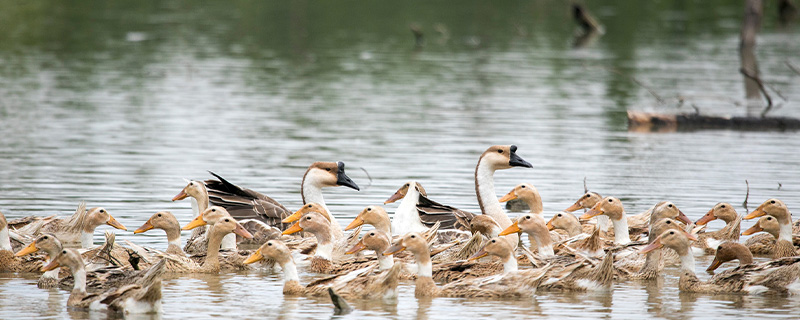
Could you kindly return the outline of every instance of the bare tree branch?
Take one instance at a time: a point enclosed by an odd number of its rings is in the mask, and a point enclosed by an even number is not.
[[[746,212],[746,214],[749,214],[748,203],[750,187],[749,186],[749,181],[747,180],[745,180],[747,186],[746,197],[743,203],[743,207],[745,208]]]
[[[746,77],[756,82],[761,92],[764,96],[767,101],[767,107],[762,111],[761,116],[763,119],[770,110],[771,110],[773,105],[771,96],[767,92],[763,82],[758,76],[759,75],[754,75],[749,72],[743,68],[740,68],[740,72]]]

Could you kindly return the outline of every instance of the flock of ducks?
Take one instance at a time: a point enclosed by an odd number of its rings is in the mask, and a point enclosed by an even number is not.
[[[162,251],[133,244],[117,244],[113,233],[107,231],[105,244],[94,247],[91,240],[96,228],[104,224],[120,230],[128,230],[101,207],[87,209],[82,202],[71,217],[26,217],[9,221],[0,213],[0,272],[43,272],[36,286],[43,288],[61,287],[72,290],[66,305],[75,308],[103,309],[128,313],[159,312],[161,305],[161,276],[165,273],[217,273],[224,270],[268,269],[284,275],[284,295],[336,295],[334,301],[344,298],[394,299],[400,280],[415,280],[415,297],[526,297],[545,290],[579,291],[608,290],[614,281],[658,279],[666,267],[680,267],[680,291],[705,293],[790,294],[800,289],[800,259],[792,235],[798,231],[785,204],[777,199],[766,200],[755,210],[741,217],[729,203],[718,203],[694,223],[672,202],[662,201],[638,215],[628,215],[620,199],[586,191],[573,205],[547,219],[543,213],[542,199],[535,187],[524,182],[498,199],[494,186],[494,171],[519,167],[528,168],[532,165],[518,156],[514,144],[489,147],[480,157],[475,170],[475,189],[481,213],[471,213],[433,201],[419,182],[409,180],[383,203],[401,202],[391,216],[381,205],[368,205],[343,229],[323,199],[322,188],[342,186],[360,190],[346,174],[343,162],[315,162],[304,173],[301,185],[302,208],[294,212],[261,193],[238,186],[213,173],[215,180],[192,180],[172,200],[190,199],[195,218],[183,227],[170,211],[157,212],[133,232],[137,234],[159,229],[166,233],[167,249]],[[738,260],[739,265],[717,273],[708,281],[700,281],[694,273],[696,255],[715,255],[709,273],[730,261]],[[531,211],[512,220],[500,204],[512,200],[523,201]],[[298,268],[321,275],[309,284],[301,284]],[[706,231],[708,222],[718,219],[727,223],[723,229]],[[759,218],[754,226],[740,233],[740,221]],[[762,233],[740,245],[738,236]],[[181,241],[181,230],[193,230],[189,240]],[[753,255],[771,257],[770,261],[754,263]],[[580,217],[571,213],[582,209],[586,211]],[[520,240],[526,234],[529,247]]]

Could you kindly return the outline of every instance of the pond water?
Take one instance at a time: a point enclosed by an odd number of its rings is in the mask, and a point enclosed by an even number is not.
[[[589,6],[605,27],[605,33],[576,48],[575,27],[565,3],[554,1],[491,2],[475,1],[414,1],[399,3],[356,1],[209,2],[177,1],[121,3],[44,1],[4,3],[0,15],[5,24],[0,33],[0,210],[10,219],[28,215],[70,214],[79,201],[105,208],[129,229],[138,227],[158,210],[171,210],[183,224],[191,219],[190,203],[169,201],[184,185],[183,178],[206,179],[210,169],[233,182],[267,194],[295,211],[301,203],[299,188],[304,169],[314,161],[344,161],[361,192],[338,187],[324,191],[331,211],[345,224],[367,205],[380,204],[407,180],[419,180],[434,200],[479,213],[472,176],[479,156],[490,144],[517,144],[519,155],[533,164],[533,169],[511,169],[495,174],[498,195],[525,181],[539,188],[547,217],[569,206],[583,191],[584,177],[590,189],[621,198],[629,213],[639,213],[661,200],[672,200],[694,221],[721,200],[735,204],[740,213],[749,180],[751,208],[770,197],[781,198],[791,209],[800,207],[800,134],[793,132],[696,131],[655,134],[627,132],[626,110],[693,112],[692,104],[705,114],[736,115],[747,114],[737,48],[743,6],[737,1],[627,1],[590,2]],[[403,283],[396,306],[372,301],[351,301],[357,310],[348,317],[445,319],[471,317],[620,318],[735,318],[756,312],[763,318],[795,318],[800,309],[797,298],[696,295],[678,293],[676,269],[668,269],[659,283],[619,282],[610,291],[598,294],[547,293],[525,300],[414,299],[411,283]],[[333,308],[327,300],[282,297],[282,275],[261,272],[168,278],[164,287],[164,318],[329,318]],[[763,76],[779,106],[771,115],[799,116],[800,78],[786,64],[800,65],[797,26],[778,26],[775,3],[768,2],[756,51]],[[36,275],[0,274],[1,318],[102,318],[106,315],[67,310],[67,291],[36,289]],[[162,233],[119,232],[116,239],[164,249],[167,243]],[[409,25],[423,29],[423,45],[416,48]],[[662,104],[627,76],[633,76],[666,100]],[[698,258],[698,275],[704,277],[710,257]],[[102,243],[102,226],[95,234],[95,243]]]

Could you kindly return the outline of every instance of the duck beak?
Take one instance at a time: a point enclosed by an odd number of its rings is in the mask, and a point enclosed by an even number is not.
[[[761,224],[757,223],[756,224],[743,232],[742,235],[751,235],[756,233],[761,232],[764,230],[760,225]]]
[[[24,256],[25,255],[36,252],[39,250],[36,246],[36,242],[35,241],[30,244],[15,254],[16,257]]]
[[[597,216],[603,214],[603,210],[599,208],[599,203],[598,205],[594,207],[579,218],[582,220],[587,220],[589,219]]]
[[[512,225],[508,227],[499,233],[499,236],[503,236],[514,233],[520,232],[521,230],[518,225],[518,221],[515,221]]]
[[[294,222],[300,219],[302,215],[301,212],[302,209],[295,212],[291,215],[285,218],[280,222],[285,223],[289,223]]]
[[[659,237],[650,244],[646,246],[638,251],[642,254],[645,254],[652,251],[663,247],[663,245],[661,242],[661,238]]]
[[[712,264],[705,270],[708,272],[713,271],[719,267],[723,263],[716,257],[715,257],[712,262]]]
[[[467,260],[470,261],[479,259],[488,255],[488,252],[485,251],[483,247],[482,249],[477,252],[468,258]]]
[[[358,216],[343,230],[347,231],[351,230],[355,228],[364,224],[364,220],[359,216]]]
[[[344,168],[345,166],[343,162],[338,162],[338,165],[337,180],[336,184],[340,186],[344,186],[360,191],[360,189],[345,173]]]
[[[685,236],[689,239],[693,241],[698,241],[698,238],[694,234],[687,232],[684,230],[682,230]]]
[[[512,200],[519,198],[518,197],[515,192],[514,190],[513,190],[509,192],[497,201],[501,202],[506,202]]]
[[[400,199],[401,199],[406,195],[398,191],[395,193],[383,203],[386,204],[387,204],[395,202]]]
[[[686,224],[687,225],[691,225],[692,223],[692,222],[683,212],[679,210],[679,213],[676,219]]]
[[[388,248],[388,249],[382,254],[386,256],[396,254],[405,250],[407,248],[401,244],[397,244]]]
[[[745,221],[746,220],[757,218],[766,215],[766,213],[763,209],[763,205],[761,206],[760,206],[755,210],[744,217]]]
[[[286,230],[282,232],[283,235],[287,235],[303,231],[303,228],[299,226],[299,221],[295,223],[292,226]]]
[[[109,215],[109,219],[107,222],[107,224],[115,228],[127,231],[127,228],[116,220],[116,219]]]
[[[188,224],[181,229],[184,230],[191,230],[198,227],[207,225],[207,223],[203,220],[203,216],[202,213],[199,215],[193,220]]]
[[[237,221],[236,226],[233,232],[238,235],[244,238],[248,239],[252,239],[253,237],[253,235],[248,231],[240,224]]]
[[[552,220],[554,219],[551,219],[546,225],[549,231],[551,231],[555,229],[554,225],[552,224]]]
[[[520,167],[532,168],[532,165],[528,162],[517,155],[515,152],[518,148],[514,145],[512,145],[510,149],[510,156],[509,165],[513,167],[517,166]]]
[[[243,263],[246,264],[250,264],[254,263],[263,259],[263,256],[261,252],[261,248],[259,248],[246,259]]]
[[[41,271],[45,272],[53,270],[59,267],[60,265],[56,259],[51,259],[54,261],[52,261],[48,264],[40,269]]]
[[[347,251],[346,250],[346,254],[353,254],[361,251],[367,248],[363,242],[363,237],[357,244]]]
[[[578,200],[572,205],[563,211],[572,212],[573,212],[582,208],[583,207],[580,203],[580,200]]]
[[[705,225],[709,222],[715,220],[716,218],[713,214],[713,208],[710,210],[702,217],[695,222],[696,225]]]
[[[143,233],[149,230],[154,228],[154,227],[151,223],[151,219],[148,219],[144,224],[134,231],[134,234]]]
[[[172,201],[182,200],[188,197],[188,195],[189,194],[185,193],[185,189],[181,190],[179,194],[178,194],[172,198]]]

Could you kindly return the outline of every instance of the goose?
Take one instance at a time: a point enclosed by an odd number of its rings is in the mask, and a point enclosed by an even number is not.
[[[779,230],[775,246],[769,246],[769,249],[763,251],[765,253],[774,255],[780,255],[787,254],[789,250],[783,250],[783,252],[776,252],[778,243],[782,240],[792,243],[792,225],[791,214],[786,205],[779,199],[772,198],[765,201],[755,210],[744,217],[745,220],[753,219],[767,215],[773,216],[777,221],[779,225]],[[752,241],[748,241],[744,243],[752,250]],[[783,248],[789,249],[784,244]]]
[[[116,220],[103,207],[96,207],[86,210],[85,203],[81,202],[75,212],[70,218],[52,219],[46,218],[39,221],[31,223],[18,230],[18,232],[32,236],[37,236],[43,233],[54,233],[62,243],[71,243],[80,242],[82,248],[90,248],[93,244],[93,235],[95,228],[101,225],[106,224],[120,230],[127,230],[127,228]]]
[[[89,294],[86,289],[86,271],[80,254],[75,249],[64,249],[47,265],[43,267],[42,271],[56,270],[59,266],[67,266],[75,279],[73,288],[67,301],[67,306],[71,308],[88,309],[109,309],[127,314],[136,313],[159,313],[161,309],[161,276],[163,272],[165,263],[163,261],[151,267],[136,284],[125,285],[100,294]]]
[[[504,196],[498,200],[500,203],[517,199],[521,199],[527,204],[530,209],[530,213],[541,215],[543,214],[543,208],[541,196],[538,191],[534,186],[527,183],[523,183],[516,186]]]
[[[694,223],[698,226],[703,226],[713,220],[720,219],[726,223],[725,227],[719,230],[711,232],[705,232],[698,234],[698,241],[692,245],[704,254],[714,254],[718,245],[725,241],[739,241],[740,227],[740,220],[738,214],[730,203],[719,202],[702,217]]]
[[[772,257],[775,259],[786,257],[797,256],[797,251],[792,242],[791,238],[787,240],[788,239],[781,238],[780,231],[781,233],[781,226],[777,218],[770,215],[766,215],[760,217],[756,224],[742,233],[742,235],[751,235],[758,232],[767,232],[775,238],[775,244],[772,250]]]
[[[133,234],[139,234],[154,229],[160,229],[165,231],[167,237],[168,245],[166,253],[174,255],[185,256],[185,254],[181,247],[181,228],[179,222],[171,212],[167,211],[161,211],[154,214],[140,227],[135,230]]]
[[[475,279],[471,280],[460,280],[439,288],[433,280],[433,268],[430,255],[430,251],[424,238],[421,234],[412,232],[402,237],[399,242],[386,250],[383,255],[392,255],[407,250],[412,253],[418,266],[418,271],[415,283],[415,297],[419,298],[440,296],[445,297],[496,297],[525,295],[532,296],[537,285],[543,280],[545,271],[538,274],[526,273],[520,276]],[[517,264],[513,257],[511,244],[500,238],[493,238],[490,243],[497,244],[501,242],[508,247],[504,259],[509,264]],[[492,248],[484,248],[484,252],[493,252]],[[475,259],[486,254],[479,252]],[[509,269],[515,269],[509,265]]]
[[[220,254],[220,245],[224,236],[232,232],[245,238],[249,238],[253,236],[240,224],[234,219],[228,215],[224,208],[220,207],[212,206],[205,211],[188,225],[183,228],[188,230],[207,225],[211,225],[208,232],[208,243],[205,257],[198,260],[202,260],[202,265],[194,260],[181,255],[163,254],[161,258],[168,261],[167,268],[170,272],[179,273],[217,273],[222,269],[230,270],[247,268],[242,264],[244,259],[236,252],[222,256]],[[218,215],[217,220],[204,220],[203,217],[215,217],[218,212],[224,213]]]
[[[681,273],[679,281],[679,289],[683,292],[712,293],[723,293],[758,294],[766,292],[787,293],[796,292],[800,285],[798,278],[800,274],[800,256],[779,259],[760,264],[752,264],[732,269],[714,276],[708,281],[700,281],[695,274],[695,261],[690,249],[690,240],[697,240],[694,236],[682,230],[668,230],[657,237],[651,244],[641,249],[642,254],[657,248],[667,247],[677,251],[681,258]]]
[[[722,265],[723,263],[734,260],[739,260],[739,266],[745,266],[753,263],[753,255],[747,247],[739,243],[728,241],[730,242],[725,242],[719,245],[715,253],[715,257],[710,266],[705,270],[708,272],[712,272]]]
[[[394,235],[403,235],[410,232],[424,232],[433,225],[438,222],[440,223],[440,229],[451,229],[468,230],[469,221],[476,215],[450,206],[444,205],[429,199],[425,190],[417,181],[410,181],[406,183],[383,203],[388,204],[395,202],[400,199],[403,199],[394,214],[392,225],[392,231]]]
[[[512,222],[505,212],[497,197],[494,186],[494,175],[495,171],[518,167],[532,168],[531,164],[520,157],[516,154],[517,146],[513,145],[495,145],[484,151],[480,157],[475,170],[475,186],[478,202],[482,213],[491,217],[499,224],[501,228],[506,228],[510,226]],[[512,247],[516,248],[519,238],[517,234],[510,234],[505,238],[512,243]]]
[[[363,298],[380,297],[386,299],[391,299],[397,296],[398,277],[402,265],[397,264],[385,271],[374,275],[370,275],[375,266],[366,267],[347,273],[338,274],[315,281],[305,286],[301,285],[296,265],[288,247],[281,240],[269,240],[248,258],[245,263],[253,263],[266,259],[277,261],[282,267],[284,275],[284,281],[283,294],[290,296],[323,296],[328,294],[328,288],[334,288],[341,296],[352,298]]]
[[[62,249],[62,245],[55,235],[50,233],[43,233],[27,246],[15,254],[16,257],[20,257],[40,251],[44,251],[47,255],[47,259],[43,261],[42,266],[52,262],[53,258],[59,254]],[[37,282],[37,287],[44,289],[54,288],[58,284],[59,272],[58,270],[53,270],[44,273]],[[35,260],[42,260],[39,255],[38,258],[32,258]]]

